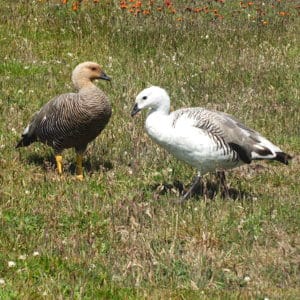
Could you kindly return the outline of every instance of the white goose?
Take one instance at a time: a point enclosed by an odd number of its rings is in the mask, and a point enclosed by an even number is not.
[[[156,86],[152,86],[141,91],[136,98],[135,104],[130,115],[133,116],[143,109],[148,107],[149,111],[145,124],[146,131],[153,140],[176,157],[194,167],[199,171],[192,186],[181,199],[183,203],[190,195],[202,176],[209,172],[234,168],[246,163],[249,164],[253,160],[259,160],[263,159],[272,160],[276,160],[287,165],[291,156],[285,153],[278,147],[262,136],[257,132],[247,127],[232,116],[222,112],[212,111],[201,107],[180,109],[170,113],[170,98],[165,90]]]

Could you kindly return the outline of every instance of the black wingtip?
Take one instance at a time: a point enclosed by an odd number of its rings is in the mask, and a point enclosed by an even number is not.
[[[292,157],[292,156],[286,153],[282,152],[276,152],[276,157],[274,159],[284,164],[288,165],[290,159],[291,161]]]

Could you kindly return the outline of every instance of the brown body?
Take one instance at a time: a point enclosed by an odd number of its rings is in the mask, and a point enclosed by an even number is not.
[[[34,142],[39,141],[52,147],[57,155],[67,148],[75,148],[77,154],[81,156],[86,149],[87,145],[99,135],[109,121],[112,112],[110,103],[104,92],[94,85],[92,81],[95,79],[101,79],[110,80],[110,78],[103,72],[98,64],[91,62],[86,62],[77,66],[73,72],[72,77],[74,85],[78,90],[78,93],[70,93],[60,95],[52,99],[41,108],[33,117],[30,123],[25,129],[21,139],[16,147],[20,147],[27,146]]]

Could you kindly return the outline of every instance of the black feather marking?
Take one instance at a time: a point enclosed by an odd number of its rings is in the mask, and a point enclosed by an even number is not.
[[[282,152],[276,152],[276,157],[273,159],[276,160],[287,165],[288,165],[288,160],[292,159],[292,155],[291,157],[289,154]]]
[[[246,149],[239,145],[231,142],[232,143],[228,143],[231,148],[236,152],[238,153],[240,159],[245,163],[250,164],[251,162],[251,155]]]
[[[255,148],[255,152],[260,155],[262,156],[266,156],[272,154],[270,155],[274,154],[267,148],[259,149],[261,148]]]
[[[15,148],[24,147],[25,147],[36,141],[36,137],[34,136],[22,135],[22,139],[18,142]]]

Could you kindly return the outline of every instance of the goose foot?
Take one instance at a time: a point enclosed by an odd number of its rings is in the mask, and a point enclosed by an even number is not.
[[[223,171],[217,171],[216,173],[216,177],[218,178],[221,191],[221,195],[223,199],[225,199],[229,198],[229,190],[227,185],[226,182],[225,172]]]
[[[201,176],[198,174],[195,178],[191,186],[185,194],[177,201],[179,203],[177,204],[182,204],[186,202],[186,200],[188,200],[191,196],[193,193],[195,189],[199,184],[201,179]]]

